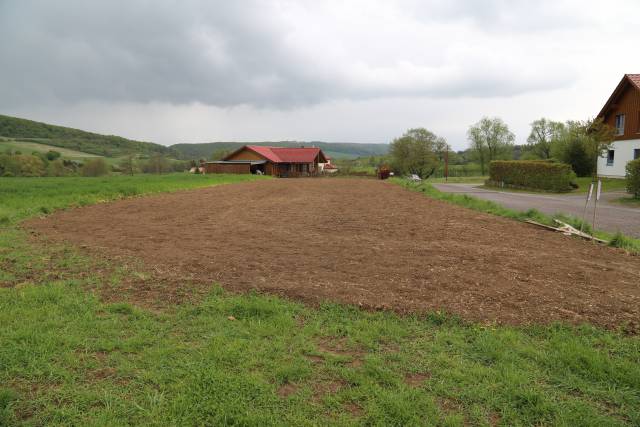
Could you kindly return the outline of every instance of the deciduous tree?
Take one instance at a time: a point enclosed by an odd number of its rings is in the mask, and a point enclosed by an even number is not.
[[[108,172],[108,166],[104,159],[100,158],[96,158],[87,161],[84,164],[81,171],[83,176],[92,177],[96,177],[106,175]]]
[[[480,163],[482,175],[485,175],[486,164],[492,160],[510,157],[515,138],[515,135],[509,130],[507,125],[499,118],[492,118],[484,117],[477,123],[470,127],[467,134],[472,148]]]
[[[131,152],[121,159],[119,166],[123,173],[130,175],[134,175],[134,173],[138,170],[135,157]]]
[[[531,123],[531,131],[527,141],[527,148],[537,156],[542,159],[547,159],[551,158],[551,153],[552,145],[558,140],[563,137],[565,127],[563,123],[541,118]]]
[[[424,128],[415,128],[409,130],[401,137],[394,140],[390,146],[390,159],[394,169],[397,173],[404,174],[415,174],[423,178],[429,177],[437,168],[443,153],[448,148],[445,139]]]
[[[600,119],[577,121],[569,121],[565,124],[563,135],[553,144],[551,149],[552,155],[571,165],[575,173],[579,176],[597,176],[597,161],[599,157],[604,155],[610,147],[614,140],[615,136],[615,130],[606,124]]]

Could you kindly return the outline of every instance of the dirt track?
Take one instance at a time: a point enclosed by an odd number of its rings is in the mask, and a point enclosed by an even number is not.
[[[444,309],[468,319],[509,323],[547,322],[561,319],[573,322],[589,321],[608,327],[624,324],[637,331],[640,319],[640,257],[542,230],[532,226],[450,205],[378,180],[332,179],[284,179],[229,185],[133,199],[59,212],[46,218],[29,221],[26,226],[49,236],[86,246],[109,256],[131,255],[143,260],[147,266],[164,271],[172,277],[197,277],[203,283],[218,282],[232,290],[257,289],[310,301],[331,300],[401,311]],[[181,280],[173,280],[162,292],[183,292]]]

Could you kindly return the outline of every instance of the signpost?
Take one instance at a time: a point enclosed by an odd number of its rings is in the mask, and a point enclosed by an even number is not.
[[[444,170],[445,182],[448,181],[448,146],[447,144],[445,151],[444,159],[445,161],[445,166]]]
[[[592,230],[592,236],[595,231],[596,217],[597,206],[601,195],[601,189],[602,183],[600,179],[598,179],[597,186],[594,209],[593,213]]]
[[[594,187],[594,183],[592,182],[591,181],[590,186],[587,195],[587,196],[583,213],[581,225],[580,223],[580,232],[583,232],[584,224],[584,223],[586,219],[586,214],[588,206],[589,203],[592,197]]]

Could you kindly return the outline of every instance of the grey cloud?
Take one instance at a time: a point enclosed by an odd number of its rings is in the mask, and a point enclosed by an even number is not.
[[[442,97],[473,96],[477,97],[506,96],[536,90],[558,88],[569,84],[570,76],[557,71],[550,78],[536,70],[527,73],[518,68],[501,67],[501,60],[487,65],[463,60],[455,64],[418,64],[410,74],[416,78],[414,82],[397,69],[397,58],[385,68],[367,67],[355,72],[349,58],[329,64],[323,62],[335,60],[315,45],[306,52],[290,47],[294,24],[281,12],[287,2],[243,1],[121,1],[94,2],[68,0],[52,2],[26,1],[0,2],[0,107],[32,103],[62,103],[90,101],[113,102],[164,102],[178,104],[199,103],[218,106],[250,105],[285,108],[337,99],[367,99],[381,97],[424,96]],[[474,2],[466,2],[465,14],[481,22],[499,22],[503,18],[487,15],[486,8],[469,7]],[[438,8],[436,2],[430,5],[439,13],[455,15],[459,2],[451,9]],[[405,40],[398,40],[399,47],[407,49],[407,58],[413,58]],[[327,37],[326,49],[331,50],[336,42]],[[420,79],[421,73],[434,75],[433,79]],[[353,50],[353,64],[358,62],[358,52]]]

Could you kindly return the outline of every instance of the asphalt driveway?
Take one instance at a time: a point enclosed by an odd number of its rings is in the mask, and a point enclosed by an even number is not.
[[[432,184],[435,188],[444,192],[468,194],[480,198],[496,202],[507,208],[524,211],[533,208],[547,214],[562,213],[575,216],[582,217],[586,198],[586,194],[574,195],[554,195],[499,191],[480,188],[480,184]],[[610,232],[622,231],[624,234],[640,238],[640,208],[627,207],[612,203],[611,200],[622,197],[626,194],[618,191],[603,193],[598,205],[595,228]],[[593,213],[593,199],[586,214],[590,223]]]

